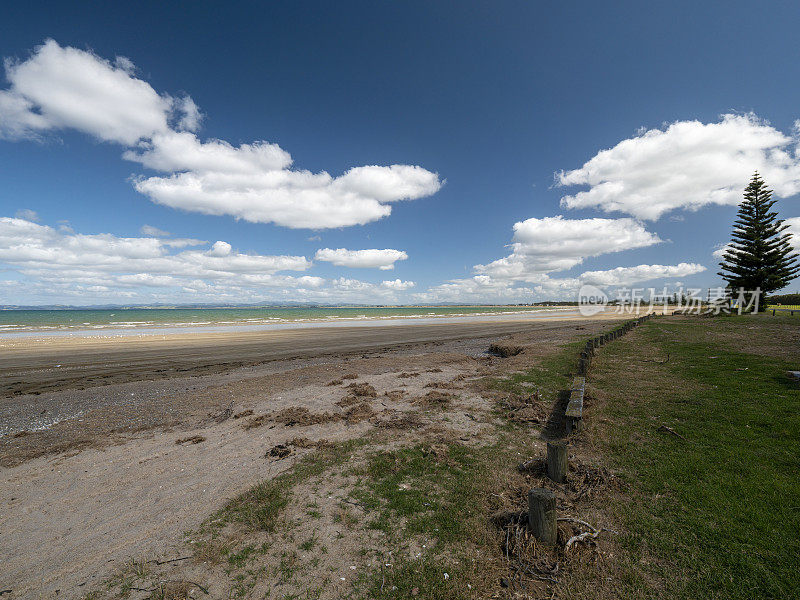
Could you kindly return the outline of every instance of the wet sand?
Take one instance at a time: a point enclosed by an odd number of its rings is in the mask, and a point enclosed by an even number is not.
[[[347,354],[383,348],[397,348],[405,345],[504,335],[525,331],[531,327],[549,327],[567,321],[579,322],[602,319],[621,320],[621,315],[599,315],[588,320],[576,313],[533,315],[527,318],[481,320],[464,319],[460,322],[397,323],[392,325],[319,327],[260,331],[196,332],[116,337],[76,337],[0,338],[0,399],[23,395],[135,381],[171,378],[183,375],[208,375],[277,360]]]

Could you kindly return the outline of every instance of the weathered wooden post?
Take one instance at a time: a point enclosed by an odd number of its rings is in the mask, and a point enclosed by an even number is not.
[[[547,442],[547,458],[546,462],[547,468],[547,474],[550,479],[558,483],[566,483],[568,463],[567,450],[567,444],[563,442]]]
[[[556,502],[555,495],[552,491],[542,488],[535,488],[530,490],[529,495],[529,507],[528,516],[529,528],[536,539],[546,544],[555,544],[557,540]]]
[[[588,365],[586,360],[582,358],[581,357],[578,361],[578,375],[582,376],[586,376],[587,374],[588,369]]]

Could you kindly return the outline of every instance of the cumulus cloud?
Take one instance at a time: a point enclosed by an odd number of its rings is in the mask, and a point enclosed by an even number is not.
[[[219,240],[210,245],[202,240],[178,239],[151,236],[126,238],[107,234],[84,234],[61,230],[22,219],[6,217],[0,219],[0,271],[12,275],[15,285],[8,288],[8,279],[0,280],[4,303],[11,303],[15,292],[20,304],[35,301],[58,302],[73,296],[80,305],[94,300],[113,303],[142,302],[228,302],[232,303],[302,301],[327,303],[358,302],[386,303],[399,301],[399,295],[414,287],[414,282],[398,280],[375,283],[345,278],[329,280],[311,275],[291,275],[284,272],[309,270],[313,262],[302,256],[248,254],[238,251],[227,242]],[[180,249],[205,244],[205,249]]]
[[[38,214],[34,211],[29,209],[20,209],[16,211],[15,216],[17,218],[22,219],[33,222],[38,222],[39,218]]]
[[[365,224],[391,215],[391,202],[417,199],[434,194],[441,186],[438,175],[417,166],[404,165],[357,167],[336,178],[324,171],[318,173],[288,168],[292,161],[290,155],[275,145],[266,143],[246,144],[236,147],[218,140],[202,143],[195,136],[184,132],[155,138],[149,149],[141,153],[126,151],[125,158],[138,161],[152,168],[167,170],[167,166],[188,169],[168,175],[138,178],[134,184],[136,189],[158,203],[174,208],[214,215],[228,215],[255,223],[272,223],[291,228],[323,229]],[[176,149],[186,145],[186,152]]]
[[[156,227],[145,224],[140,229],[140,233],[145,236],[152,237],[167,237],[171,235],[169,232],[160,229]]]
[[[546,300],[576,300],[580,285],[587,284],[606,287],[629,285],[655,280],[695,274],[705,271],[707,267],[694,263],[681,263],[676,265],[650,265],[644,264],[633,267],[619,267],[615,269],[585,272],[576,277],[565,277],[559,278],[544,274],[528,277],[522,286],[513,280],[497,278],[487,275],[476,275],[470,278],[454,279],[442,284],[430,287],[426,292],[414,295],[418,300],[430,302],[525,303]]]
[[[101,140],[131,145],[158,132],[169,130],[168,121],[174,102],[170,97],[158,94],[149,84],[132,76],[133,65],[126,58],[113,64],[87,51],[61,46],[53,40],[47,40],[25,61],[6,60],[5,69],[10,88],[0,93],[0,132],[9,137],[26,137],[51,129],[73,128],[87,133]]]
[[[207,241],[198,239],[188,238],[182,238],[166,239],[172,234],[156,227],[145,224],[140,229],[140,233],[147,237],[152,237],[161,238],[161,243],[165,246],[176,248],[180,248],[204,245],[208,243]]]
[[[722,244],[717,247],[712,253],[713,256],[721,260],[731,247],[731,244]]]
[[[199,129],[202,119],[202,115],[199,108],[190,96],[187,95],[176,101],[176,107],[181,115],[178,122],[178,127],[180,130],[193,131]]]
[[[381,286],[385,288],[398,291],[402,291],[410,289],[414,287],[416,282],[412,281],[405,281],[398,279],[393,280],[386,280],[381,282]]]
[[[800,217],[792,217],[784,220],[789,227],[786,232],[792,235],[792,244],[794,248],[800,250]]]
[[[485,303],[528,303],[544,299],[563,300],[573,299],[580,284],[578,280],[573,278],[552,279],[546,274],[537,276],[536,281],[531,280],[528,285],[517,285],[514,281],[507,279],[497,279],[487,275],[476,275],[470,278],[453,279],[441,284],[431,287],[425,292],[416,294],[415,298],[421,302],[462,302]]]
[[[37,279],[67,281],[105,285],[119,284],[160,285],[176,284],[177,280],[242,281],[256,281],[260,277],[266,281],[280,271],[305,271],[311,266],[311,262],[303,256],[271,256],[247,254],[233,251],[227,242],[218,241],[208,250],[185,250],[173,253],[169,241],[151,237],[124,238],[106,234],[88,235],[62,232],[47,226],[16,218],[0,218],[0,262]]]
[[[201,140],[195,135],[203,116],[191,96],[177,98],[156,92],[150,84],[136,77],[133,62],[121,56],[113,63],[87,51],[62,46],[49,39],[25,61],[6,61],[6,72],[10,87],[0,91],[0,138],[37,138],[53,130],[72,129],[83,131],[100,140],[125,145],[124,158],[164,175],[134,177],[135,189],[157,203],[173,208],[213,215],[227,215],[257,223],[270,223],[293,228],[334,228],[368,223],[389,216],[393,202],[423,198],[437,192],[442,184],[437,174],[415,165],[357,166],[336,177],[323,170],[318,173],[292,168],[292,156],[276,144],[260,141],[235,146],[223,140]]]
[[[343,248],[335,249],[325,248],[317,251],[314,258],[319,261],[329,262],[336,266],[355,268],[378,268],[382,270],[390,270],[394,268],[394,262],[408,259],[406,252],[392,249],[380,249],[350,250]]]
[[[682,277],[703,272],[707,269],[702,265],[695,263],[687,263],[683,262],[676,265],[651,265],[643,264],[632,267],[618,267],[610,270],[588,271],[581,274],[579,278],[581,282],[598,286],[608,286],[629,285],[659,279]]]
[[[583,219],[566,219],[562,215],[540,219],[532,218],[515,224],[513,228],[512,254],[485,265],[475,265],[475,271],[497,278],[537,281],[539,274],[567,270],[583,262],[586,258],[648,246],[662,242],[657,235],[646,230],[642,224],[632,218],[612,219],[599,218]]]
[[[651,246],[662,241],[657,235],[648,231],[639,221],[630,218],[612,219],[602,218],[580,219],[566,219],[561,215],[553,217],[532,218],[515,224],[511,255],[484,265],[474,265],[475,275],[469,278],[453,279],[415,295],[418,301],[437,302],[474,302],[527,303],[544,300],[575,300],[580,286],[586,283],[602,286],[628,285],[661,278],[692,275],[706,270],[704,266],[693,263],[681,263],[677,265],[642,265],[599,271],[588,271],[573,277],[553,277],[554,273],[570,270],[590,257]]]
[[[800,191],[800,154],[796,132],[790,136],[779,131],[753,114],[738,115],[726,114],[718,122],[705,124],[698,121],[679,121],[660,129],[649,130],[598,153],[580,168],[556,174],[558,186],[589,186],[587,190],[561,198],[562,206],[572,209],[595,208],[608,212],[623,212],[641,219],[656,220],[666,213],[678,209],[696,210],[707,205],[737,205],[742,199],[743,190],[755,170],[759,171],[778,197],[792,196]]]

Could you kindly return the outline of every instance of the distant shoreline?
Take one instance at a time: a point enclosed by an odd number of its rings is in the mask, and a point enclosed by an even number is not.
[[[264,309],[243,308],[225,309],[112,309],[85,311],[22,311],[0,314],[0,339],[71,337],[77,338],[98,337],[123,337],[149,335],[170,335],[190,333],[235,333],[319,327],[336,327],[349,326],[360,327],[396,325],[402,323],[414,324],[471,322],[477,319],[500,320],[512,320],[568,314],[577,311],[574,307],[472,306],[425,307],[417,306],[389,307],[331,307]]]

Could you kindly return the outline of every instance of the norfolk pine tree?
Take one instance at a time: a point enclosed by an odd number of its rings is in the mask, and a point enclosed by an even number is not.
[[[799,273],[798,254],[793,251],[790,234],[784,232],[789,226],[782,220],[777,218],[777,213],[771,210],[776,201],[771,198],[772,191],[767,188],[766,184],[756,172],[745,190],[743,202],[740,204],[732,235],[732,240],[723,256],[723,260],[720,264],[721,270],[718,274],[725,280],[734,294],[741,288],[748,292],[760,288],[761,294],[759,305],[760,310],[765,310],[764,298],[767,293],[782,289]]]

